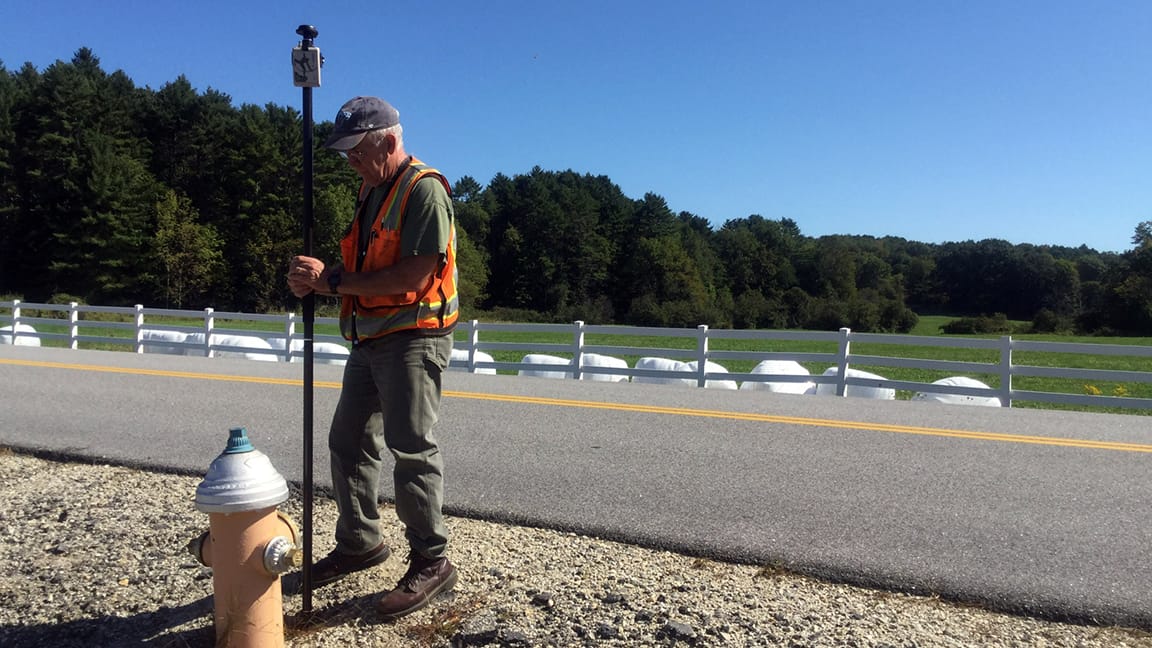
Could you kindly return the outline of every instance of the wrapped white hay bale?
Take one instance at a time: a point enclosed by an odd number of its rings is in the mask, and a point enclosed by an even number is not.
[[[594,373],[594,368],[591,372],[588,368],[602,367],[624,369],[628,368],[627,362],[622,359],[604,355],[591,353],[583,353],[581,357],[582,371],[581,380],[612,382],[628,381],[628,376],[613,374]]]
[[[330,342],[313,342],[313,358],[315,363],[341,366],[346,365],[350,351],[348,347],[342,344]]]
[[[160,329],[143,329],[141,333],[142,343],[142,352],[152,354],[185,355],[185,348],[179,345],[185,342],[188,335],[186,332]]]
[[[259,361],[275,362],[279,359],[273,347],[268,341],[261,337],[244,335],[212,334],[212,344],[215,348],[214,357],[221,358],[240,358]],[[196,335],[200,335],[199,340],[203,340],[202,334],[189,334],[189,339]],[[191,350],[191,354],[197,354],[196,350]],[[189,343],[194,340],[188,339]]]
[[[325,364],[342,366],[346,364],[350,352],[347,346],[338,343],[313,341],[313,360],[315,364]],[[292,355],[289,362],[296,363],[303,362],[304,341],[299,339],[293,339],[291,346]],[[275,337],[267,340],[273,350],[279,351],[273,357],[278,361],[284,361],[285,338]]]
[[[33,326],[25,324],[16,324],[15,331],[11,325],[0,327],[0,344],[19,346],[40,347],[41,343],[39,338],[34,336],[37,332]]]
[[[776,393],[797,394],[811,394],[815,392],[816,386],[812,381],[795,382],[771,381],[757,381],[747,380],[740,384],[740,390],[762,390]],[[765,360],[757,364],[749,373],[761,375],[809,376],[810,372],[798,362],[789,360]]]
[[[860,386],[851,384],[846,387],[845,396],[852,397],[885,400],[895,400],[895,389],[891,388]],[[847,373],[847,378],[856,378],[880,380],[887,380],[884,377],[849,367]],[[821,384],[816,385],[816,395],[836,395],[836,384]],[[823,372],[823,376],[838,376],[838,367],[830,367]]]
[[[738,388],[736,381],[730,380],[724,380],[708,379],[705,383],[705,388],[712,389],[737,390]],[[716,373],[728,373],[727,369],[717,363],[706,361],[705,368],[705,373],[711,374]],[[698,371],[699,366],[697,361],[686,362],[686,369],[694,373]]]
[[[267,340],[271,347],[278,352],[275,357],[279,361],[301,362],[303,358],[293,356],[289,359],[285,359],[286,343],[286,339],[282,337],[272,337]],[[292,339],[291,350],[294,353],[302,352],[303,348],[303,340]]]
[[[637,360],[634,368],[652,370],[684,372],[689,371],[687,364],[676,360],[658,357],[642,357]],[[631,382],[636,383],[682,385],[695,386],[697,381],[692,378],[678,378],[658,376],[633,376]]]
[[[567,367],[571,367],[571,362],[564,358],[542,354],[527,354],[522,359],[520,363],[544,366],[548,366],[561,365]],[[520,369],[517,375],[522,376],[559,379],[571,379],[574,374],[570,371],[555,371],[531,369]]]
[[[452,348],[449,369],[451,371],[468,371],[469,352],[465,349],[460,349]],[[480,351],[475,351],[474,356],[475,362],[494,362],[494,358],[490,354]],[[496,368],[475,368],[472,373],[478,374],[493,375],[497,374]]]
[[[993,407],[1001,407],[1002,403],[999,398],[990,396],[980,396],[944,393],[940,392],[918,392],[913,395],[912,400],[917,401],[923,401]],[[934,381],[932,385],[940,385],[989,389],[988,385],[978,380],[962,376],[954,376]]]

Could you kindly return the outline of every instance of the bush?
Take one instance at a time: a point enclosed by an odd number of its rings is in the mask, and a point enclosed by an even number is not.
[[[811,306],[809,318],[803,323],[803,328],[810,330],[835,331],[841,328],[850,326],[852,322],[848,313],[847,305],[839,300],[831,299],[816,300]]]
[[[566,322],[583,321],[589,324],[613,324],[613,310],[611,302],[606,296],[598,296],[577,304],[566,304],[558,307],[553,320],[560,322]]]
[[[1070,318],[1062,317],[1050,309],[1044,308],[1037,312],[1031,323],[1030,332],[1035,333],[1060,333],[1071,332],[1073,325]]]
[[[524,323],[558,323],[556,319],[547,314],[527,309],[506,307],[498,307],[485,312],[476,312],[477,319],[486,319],[490,321],[501,322]]]
[[[865,332],[878,332],[881,328],[881,321],[880,310],[875,303],[857,299],[851,301],[848,305],[849,322],[848,327],[854,331]]]
[[[919,318],[916,313],[899,302],[893,300],[886,303],[882,309],[881,320],[885,330],[898,333],[908,333],[917,325]]]
[[[314,313],[316,317],[331,317],[338,318],[340,314],[341,306],[340,300],[332,299],[316,299],[314,303]]]
[[[983,315],[976,317],[966,317],[951,321],[941,327],[943,332],[949,334],[984,334],[1007,333],[1013,332],[1011,324],[1004,313],[996,313],[991,316]]]
[[[28,317],[65,320],[69,318],[69,314],[67,310],[32,309],[22,306],[22,316]],[[82,305],[87,303],[83,299],[75,296],[63,293],[57,293],[52,295],[50,299],[43,303],[54,305],[68,305],[74,302]]]
[[[87,305],[87,302],[81,297],[64,293],[54,293],[46,303],[54,305],[69,305],[74,302],[80,305]],[[62,312],[55,312],[53,316],[57,317],[66,318],[66,314]]]

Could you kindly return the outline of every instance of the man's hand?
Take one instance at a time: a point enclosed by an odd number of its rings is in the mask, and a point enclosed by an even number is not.
[[[299,298],[303,297],[323,287],[318,285],[319,281],[325,270],[325,264],[318,259],[304,256],[296,256],[291,259],[287,276],[288,285],[292,293]]]

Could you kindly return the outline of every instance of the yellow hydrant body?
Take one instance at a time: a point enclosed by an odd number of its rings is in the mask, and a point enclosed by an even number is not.
[[[280,648],[284,646],[284,626],[280,575],[300,565],[301,554],[297,548],[298,536],[295,525],[275,508],[288,498],[287,483],[271,465],[266,456],[253,449],[243,428],[231,430],[227,449],[212,463],[204,480],[197,488],[196,508],[209,514],[210,530],[189,543],[189,549],[203,564],[212,567],[216,645],[232,648]]]

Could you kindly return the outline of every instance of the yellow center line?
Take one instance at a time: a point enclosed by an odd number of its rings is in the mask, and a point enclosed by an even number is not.
[[[0,365],[6,364],[47,368],[66,369],[97,372],[155,376],[234,382],[269,384],[293,386],[302,386],[302,379],[290,379],[177,371],[167,370],[158,370],[139,368],[126,368],[79,364],[53,362],[0,359]],[[342,384],[332,381],[314,381],[314,386],[339,389]]]
[[[1142,444],[1013,434],[830,419],[806,418],[753,413],[578,400],[444,390],[447,397],[561,407],[571,407],[682,416],[687,416],[829,428],[850,429],[955,438],[1133,452],[1152,453],[1152,444]],[[248,383],[302,386],[302,380],[135,368],[122,368],[92,365],[6,359],[0,359],[0,364],[62,369]],[[342,384],[334,381],[313,381],[316,387],[339,389]]]
[[[984,440],[1152,453],[1152,445],[1142,444],[1010,434],[867,422],[859,422],[830,419],[804,418],[752,413],[615,403],[464,392],[453,392],[445,390],[445,395],[463,398],[585,408],[713,418],[819,427],[826,427]]]

